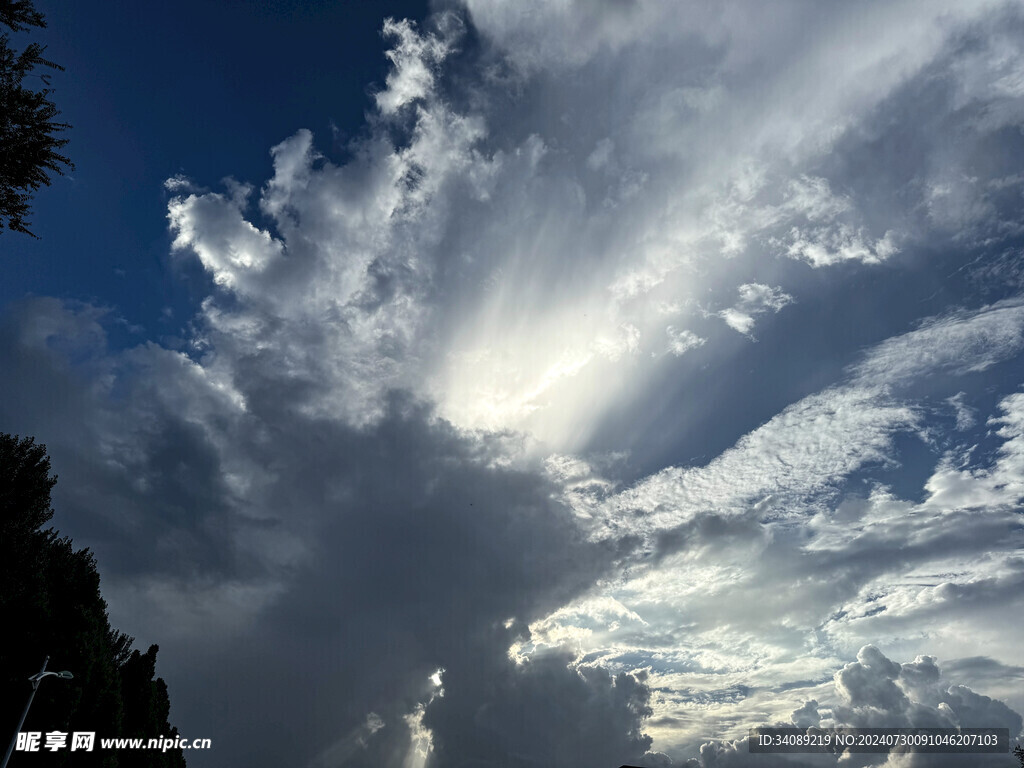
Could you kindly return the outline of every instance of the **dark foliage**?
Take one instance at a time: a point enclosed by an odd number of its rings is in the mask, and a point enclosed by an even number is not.
[[[44,86],[49,86],[49,74],[33,74],[38,67],[63,71],[62,67],[42,57],[45,47],[32,42],[19,55],[10,45],[9,34],[0,37],[0,231],[4,227],[36,237],[28,228],[31,196],[41,185],[50,185],[50,173],[63,174],[63,167],[73,168],[71,161],[59,151],[69,140],[57,136],[71,126],[55,119],[60,113],[49,98],[53,90],[47,87],[37,90],[25,86],[36,76]],[[45,27],[45,20],[28,0],[0,0],[0,23],[14,32],[20,32],[32,27]]]
[[[1020,767],[1024,768],[1024,748],[1019,744],[1014,747],[1013,753],[1020,763]]]
[[[22,731],[96,732],[94,752],[70,751],[70,736],[67,748],[53,752],[41,751],[31,756],[31,764],[40,768],[73,765],[77,768],[131,768],[135,767],[184,768],[182,751],[102,750],[99,738],[138,737],[147,739],[178,735],[168,722],[169,702],[165,681],[155,677],[157,646],[151,646],[145,654],[131,650],[132,638],[110,628],[94,557],[87,549],[75,550],[69,538],[60,536],[51,528],[43,528],[51,519],[50,493],[55,482],[45,447],[32,441],[0,433],[0,580],[0,614],[4,619],[4,631],[0,633],[0,744],[6,749],[32,688],[27,679],[39,670],[45,656],[50,656],[49,670],[71,670],[74,680],[43,679]],[[26,755],[17,751],[10,762],[16,766]]]

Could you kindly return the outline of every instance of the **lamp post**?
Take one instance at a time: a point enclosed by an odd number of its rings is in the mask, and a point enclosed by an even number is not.
[[[9,760],[14,750],[16,743],[18,734],[20,733],[37,690],[42,679],[48,676],[53,676],[66,680],[73,679],[72,673],[68,671],[55,672],[45,670],[49,660],[49,656],[47,656],[39,673],[28,678],[32,685],[32,690],[18,725],[13,735],[9,746],[4,757],[0,768],[6,768]]]

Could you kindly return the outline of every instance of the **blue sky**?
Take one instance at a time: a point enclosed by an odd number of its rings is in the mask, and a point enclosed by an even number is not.
[[[428,12],[425,3],[298,2],[161,5],[77,3],[71,6],[43,2],[36,5],[50,21],[47,29],[30,35],[48,46],[47,54],[67,70],[53,80],[63,120],[74,126],[67,149],[77,169],[36,197],[34,221],[46,239],[12,238],[3,244],[8,259],[2,297],[5,302],[29,292],[88,299],[117,306],[120,314],[152,335],[179,327],[205,289],[202,272],[170,263],[163,180],[181,172],[259,180],[271,171],[268,148],[293,132],[298,124],[316,130],[327,148],[343,153],[347,139],[361,132],[370,90],[387,74],[379,26],[386,15],[419,19]],[[161,314],[165,306],[177,311],[178,317],[170,322]]]
[[[145,7],[45,6],[49,55],[68,69],[55,80],[77,170],[38,195],[33,223],[41,241],[3,233],[0,428],[46,442],[59,475],[56,524],[96,553],[113,622],[143,643],[155,642],[182,733],[214,739],[214,753],[190,756],[191,766],[645,766],[836,765],[835,758],[750,757],[743,737],[756,724],[991,725],[1021,732],[1024,450],[1024,9],[1006,2],[555,2],[455,0],[435,6],[341,3]],[[862,766],[957,765],[953,758],[860,756]],[[1008,756],[978,757],[976,765],[1007,765]]]

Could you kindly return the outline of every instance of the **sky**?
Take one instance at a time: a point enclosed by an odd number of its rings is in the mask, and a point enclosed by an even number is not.
[[[745,736],[756,725],[1001,727],[1024,739],[1024,389],[1024,4],[981,0],[769,0],[439,0],[432,2],[40,3],[48,56],[67,68],[53,79],[76,169],[37,194],[30,237],[0,233],[0,429],[46,443],[57,475],[54,525],[95,552],[112,623],[144,646],[157,642],[178,730],[214,746],[187,756],[192,768],[583,766],[958,766],[960,755],[749,756]],[[974,755],[971,765],[1012,767],[1009,755]]]

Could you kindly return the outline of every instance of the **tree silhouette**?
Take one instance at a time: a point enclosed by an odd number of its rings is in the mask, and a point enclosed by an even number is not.
[[[63,174],[63,167],[74,168],[73,163],[59,151],[69,140],[57,136],[70,125],[54,120],[60,113],[49,99],[52,89],[45,87],[39,90],[28,89],[24,84],[37,67],[63,71],[63,67],[42,57],[46,48],[36,43],[31,43],[18,55],[9,44],[9,35],[5,32],[0,38],[0,231],[4,227],[36,237],[28,228],[31,196],[41,186],[50,184],[50,173]],[[0,0],[0,23],[15,33],[46,25],[43,15],[34,9],[30,0]],[[43,86],[49,86],[49,75],[39,74]]]
[[[100,580],[93,555],[86,549],[74,550],[70,538],[61,536],[52,528],[43,528],[53,516],[50,494],[57,478],[50,475],[51,465],[44,445],[36,445],[33,439],[0,434],[0,612],[5,627],[0,636],[0,748],[6,748],[30,692],[29,677],[38,671],[45,656],[51,656],[50,670],[68,669],[75,675],[71,681],[47,681],[39,687],[22,731],[96,732],[97,745],[93,752],[63,750],[33,753],[31,763],[39,768],[72,765],[76,768],[185,768],[181,749],[164,752],[140,750],[101,750],[100,738],[173,738],[178,732],[168,724],[169,702],[165,681],[155,677],[157,646],[151,646],[145,654],[130,649],[134,639],[111,628],[99,588]]]
[[[1024,768],[1024,748],[1019,744],[1015,746],[1013,752],[1014,756],[1018,759],[1022,768]]]

